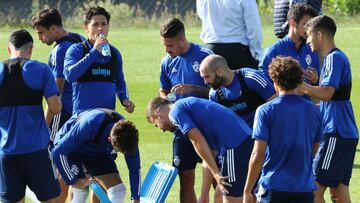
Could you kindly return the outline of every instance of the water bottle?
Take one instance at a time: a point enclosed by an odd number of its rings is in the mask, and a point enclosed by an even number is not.
[[[111,52],[109,44],[103,44],[101,47],[101,52],[103,56],[111,56]],[[104,34],[100,33],[99,35],[100,37],[104,37],[105,38]]]
[[[172,102],[175,102],[176,101],[176,97],[175,93],[172,92],[167,95],[167,99]]]
[[[97,182],[93,181],[91,181],[90,187],[94,192],[96,196],[97,196],[101,203],[111,203],[111,202],[106,193]]]

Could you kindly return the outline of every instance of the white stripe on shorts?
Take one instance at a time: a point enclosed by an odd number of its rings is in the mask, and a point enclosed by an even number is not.
[[[228,178],[230,184],[231,183],[236,181],[235,171],[234,156],[234,149],[228,149],[227,152],[227,167],[229,179]]]
[[[330,165],[333,154],[336,144],[336,139],[335,137],[331,137],[330,136],[329,141],[326,152],[322,166],[322,169],[327,170],[328,170]]]
[[[59,114],[54,115],[52,125],[50,139],[52,141],[54,141],[56,133],[58,132],[61,118],[61,113],[57,113]]]
[[[65,155],[60,155],[60,158],[61,164],[69,180],[72,180],[74,177],[71,171],[71,169],[68,163],[67,158]]]

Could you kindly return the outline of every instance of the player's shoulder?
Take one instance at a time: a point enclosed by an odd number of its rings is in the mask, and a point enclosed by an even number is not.
[[[209,48],[205,46],[199,44],[193,43],[191,43],[191,47],[192,46],[194,51],[198,52],[205,55],[211,55],[215,53]]]
[[[257,83],[264,87],[266,86],[269,81],[266,78],[260,71],[254,69],[248,68],[242,68],[240,71],[240,72],[244,78],[244,79],[247,83],[254,84],[252,83]]]

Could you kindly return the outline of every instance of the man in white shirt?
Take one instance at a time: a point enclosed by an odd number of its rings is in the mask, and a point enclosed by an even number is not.
[[[215,54],[223,56],[227,61],[231,69],[238,69],[244,67],[258,68],[258,62],[262,54],[262,31],[260,18],[257,5],[255,0],[247,1],[249,0],[221,0],[197,0],[197,13],[202,21],[202,31],[200,37],[204,43],[208,44]]]

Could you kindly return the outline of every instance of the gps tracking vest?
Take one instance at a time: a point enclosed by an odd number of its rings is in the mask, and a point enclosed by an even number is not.
[[[21,57],[16,59],[11,59],[4,61],[4,77],[2,82],[0,86],[0,107],[10,106],[31,105],[42,105],[42,91],[37,91],[27,86],[23,78],[22,73],[23,68],[24,64],[29,60]]]
[[[96,62],[92,64],[91,65],[87,70],[77,81],[78,82],[113,82],[115,81],[115,77],[119,62],[117,61],[116,56],[112,47],[110,45],[111,55],[111,60],[107,63],[103,64],[97,63]],[[84,56],[89,53],[90,49],[90,48],[87,43],[87,41],[82,42],[82,43],[84,50]]]
[[[237,71],[235,73],[238,77],[240,84],[241,89],[241,93],[240,97],[237,98],[232,100],[228,99],[225,99],[225,98],[221,89],[221,88],[217,89],[216,92],[218,99],[218,103],[222,104],[222,105],[227,107],[238,114],[239,115],[244,115],[251,112],[255,111],[257,107],[265,103],[266,101],[254,91],[250,90],[247,86],[241,73]]]

